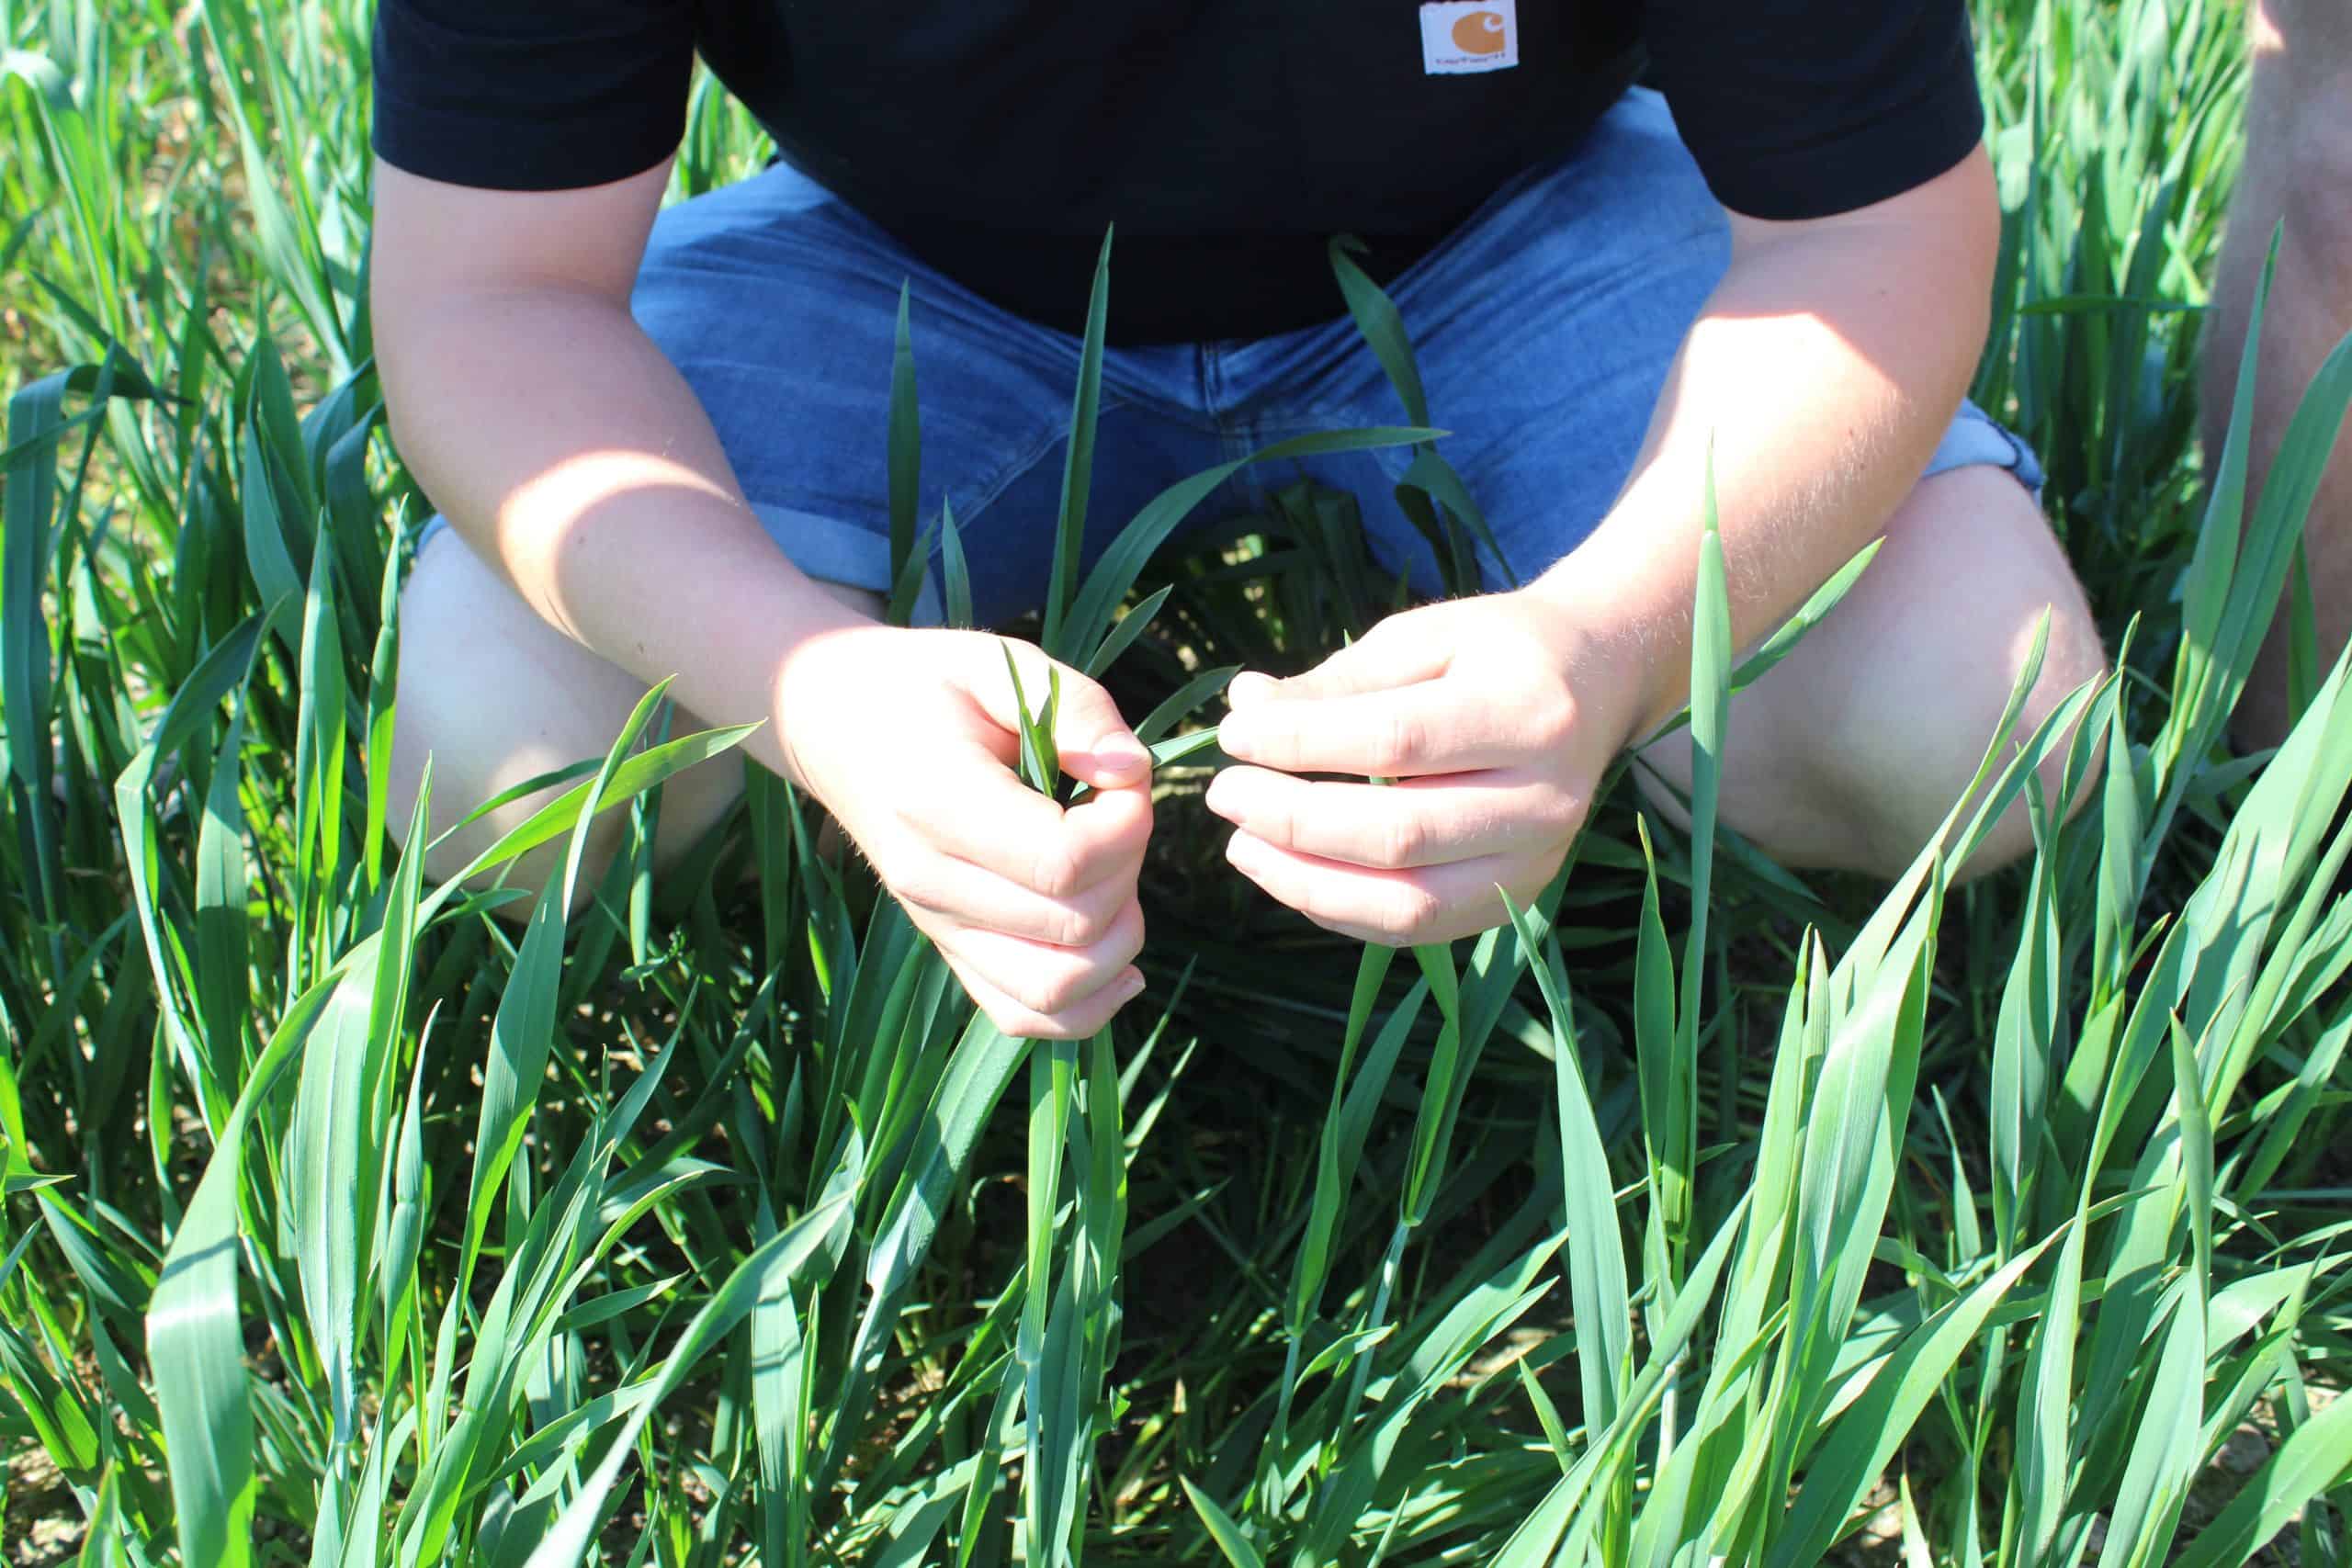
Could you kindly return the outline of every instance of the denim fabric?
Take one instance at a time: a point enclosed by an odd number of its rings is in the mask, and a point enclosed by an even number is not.
[[[700,396],[754,511],[788,557],[813,577],[883,591],[889,578],[885,442],[896,310],[907,285],[921,415],[923,526],[952,502],[983,625],[1035,606],[1047,578],[1080,340],[995,308],[915,259],[888,235],[803,175],[780,163],[753,177],[669,209],[657,220],[632,302],[638,319]],[[1569,157],[1521,175],[1387,287],[1411,336],[1434,423],[1452,433],[1442,443],[1520,577],[1532,578],[1576,547],[1599,522],[1632,468],[1670,358],[1728,258],[1727,229],[1658,96],[1637,88],[1614,106]],[[1277,337],[1106,351],[1086,545],[1097,551],[1146,501],[1174,481],[1301,432],[1406,422],[1399,400],[1349,318]],[[1410,452],[1391,450],[1306,460],[1306,473],[1358,496],[1374,558],[1426,594],[1437,591],[1435,562],[1391,495]],[[1962,407],[1926,472],[1988,463],[2038,491],[2042,474],[2025,445],[1972,405]],[[1193,514],[1203,524],[1255,504],[1303,468],[1284,461],[1245,470]]]

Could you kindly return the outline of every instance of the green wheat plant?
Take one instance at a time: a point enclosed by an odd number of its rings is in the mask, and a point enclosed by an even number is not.
[[[2233,755],[2223,738],[2352,392],[2352,346],[2322,368],[2258,498],[2245,486],[2253,365],[2222,449],[2196,451],[2192,368],[2244,107],[2239,14],[2204,0],[1978,0],[1973,15],[2005,222],[1995,318],[1974,393],[2043,455],[2047,509],[2100,615],[2117,668],[2028,732],[2010,716],[1937,838],[1894,886],[1788,874],[1717,820],[1738,694],[1871,569],[1858,558],[1760,650],[1734,658],[1712,531],[1701,547],[1687,831],[1612,786],[1554,884],[1479,939],[1397,953],[1316,932],[1225,875],[1199,795],[1230,675],[1307,668],[1402,602],[1359,509],[1397,504],[1458,593],[1492,542],[1396,306],[1336,243],[1333,288],[1396,392],[1397,425],[1306,435],[1178,482],[1114,530],[1088,528],[1111,245],[1079,353],[1053,563],[1024,637],[1112,689],[1157,761],[1144,997],[1091,1040],[1027,1043],[995,1030],[899,908],[825,848],[813,803],[748,765],[741,807],[656,877],[663,781],[732,752],[742,729],[685,733],[657,687],[601,753],[516,787],[548,801],[446,885],[396,846],[492,802],[388,802],[403,574],[426,505],[385,436],[367,313],[368,7],[359,0],[0,1],[0,1559],[47,1564],[1072,1563],[1738,1565],[2335,1562],[2352,1553],[2352,669],[2301,660],[2299,722],[2276,753]],[[973,624],[954,512],[922,509],[916,344],[901,311],[884,453],[897,617]],[[756,172],[766,141],[707,77],[694,89],[673,197]],[[1352,497],[1297,478],[1293,458],[1381,450],[1395,495]],[[1953,869],[2006,810],[2033,827],[2025,864],[1961,885]],[[1049,685],[1021,691],[1027,783],[1057,796]],[[536,896],[501,879],[546,845],[562,859]]]

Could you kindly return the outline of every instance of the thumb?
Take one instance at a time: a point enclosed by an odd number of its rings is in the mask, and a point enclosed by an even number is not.
[[[1027,644],[1002,639],[1019,678],[1019,696],[1034,717],[1052,700],[1054,704],[1054,738],[1061,771],[1097,789],[1128,787],[1146,782],[1151,772],[1149,753],[1125,721],[1107,691],[1092,679]],[[1013,736],[1020,734],[1021,716],[1012,680],[1000,659],[992,680],[985,675],[973,684],[973,694],[990,720]]]
[[[1340,649],[1315,668],[1297,676],[1278,680],[1251,671],[1234,676],[1227,690],[1227,706],[1238,709],[1267,700],[1305,700],[1374,693],[1434,679],[1443,674],[1447,666],[1446,642],[1440,638],[1392,633],[1383,637],[1376,632]]]

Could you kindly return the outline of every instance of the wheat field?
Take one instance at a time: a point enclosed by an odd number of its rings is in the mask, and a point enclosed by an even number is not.
[[[385,436],[366,316],[368,6],[354,0],[0,0],[0,1561],[11,1564],[1334,1563],[2058,1565],[2352,1562],[2352,990],[2350,675],[2303,660],[2301,723],[2276,754],[2236,755],[2224,735],[2352,383],[2352,349],[2327,361],[2257,504],[2245,496],[2243,446],[2197,450],[2193,367],[2244,114],[2240,15],[2205,0],[1978,0],[1978,42],[2006,220],[1995,325],[1974,393],[2044,455],[2049,503],[2119,667],[1986,762],[1980,789],[1898,885],[1790,875],[1714,824],[1713,761],[1747,667],[1702,637],[1689,717],[1702,760],[1686,832],[1615,787],[1550,892],[1479,941],[1394,953],[1321,933],[1236,889],[1198,801],[1223,682],[1235,668],[1300,669],[1361,630],[1392,595],[1364,552],[1351,497],[1303,487],[1163,546],[1213,482],[1171,491],[1026,632],[1105,679],[1162,758],[1144,998],[1093,1041],[1030,1043],[996,1032],[896,907],[824,847],[815,811],[764,773],[679,875],[650,874],[662,780],[741,738],[682,732],[658,694],[479,870],[552,842],[610,813],[624,847],[567,926],[561,899],[427,885],[379,788],[396,714],[397,587],[425,505]],[[759,166],[759,132],[704,82],[674,175],[682,197]],[[2038,828],[2030,863],[1961,888],[1946,874],[1991,815],[2023,797]],[[2086,801],[2065,825],[2030,764],[2052,753]],[[1399,407],[1399,425],[1322,441],[1416,443],[1446,412]],[[888,364],[893,443],[927,412]],[[1702,557],[1702,623],[1723,591]]]

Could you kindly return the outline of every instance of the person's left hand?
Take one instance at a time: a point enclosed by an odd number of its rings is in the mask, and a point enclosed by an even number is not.
[[[1544,887],[1562,863],[1606,767],[1630,739],[1639,703],[1625,671],[1577,630],[1565,612],[1523,591],[1441,603],[1393,616],[1310,672],[1283,682],[1249,672],[1233,680],[1219,744],[1238,762],[1213,780],[1205,804],[1235,826],[1227,858],[1261,888],[1327,929],[1390,946],[1448,940],[1499,925],[1507,916],[1498,887],[1522,907]],[[1354,774],[1367,782],[1314,782],[1293,775],[1304,773]]]

